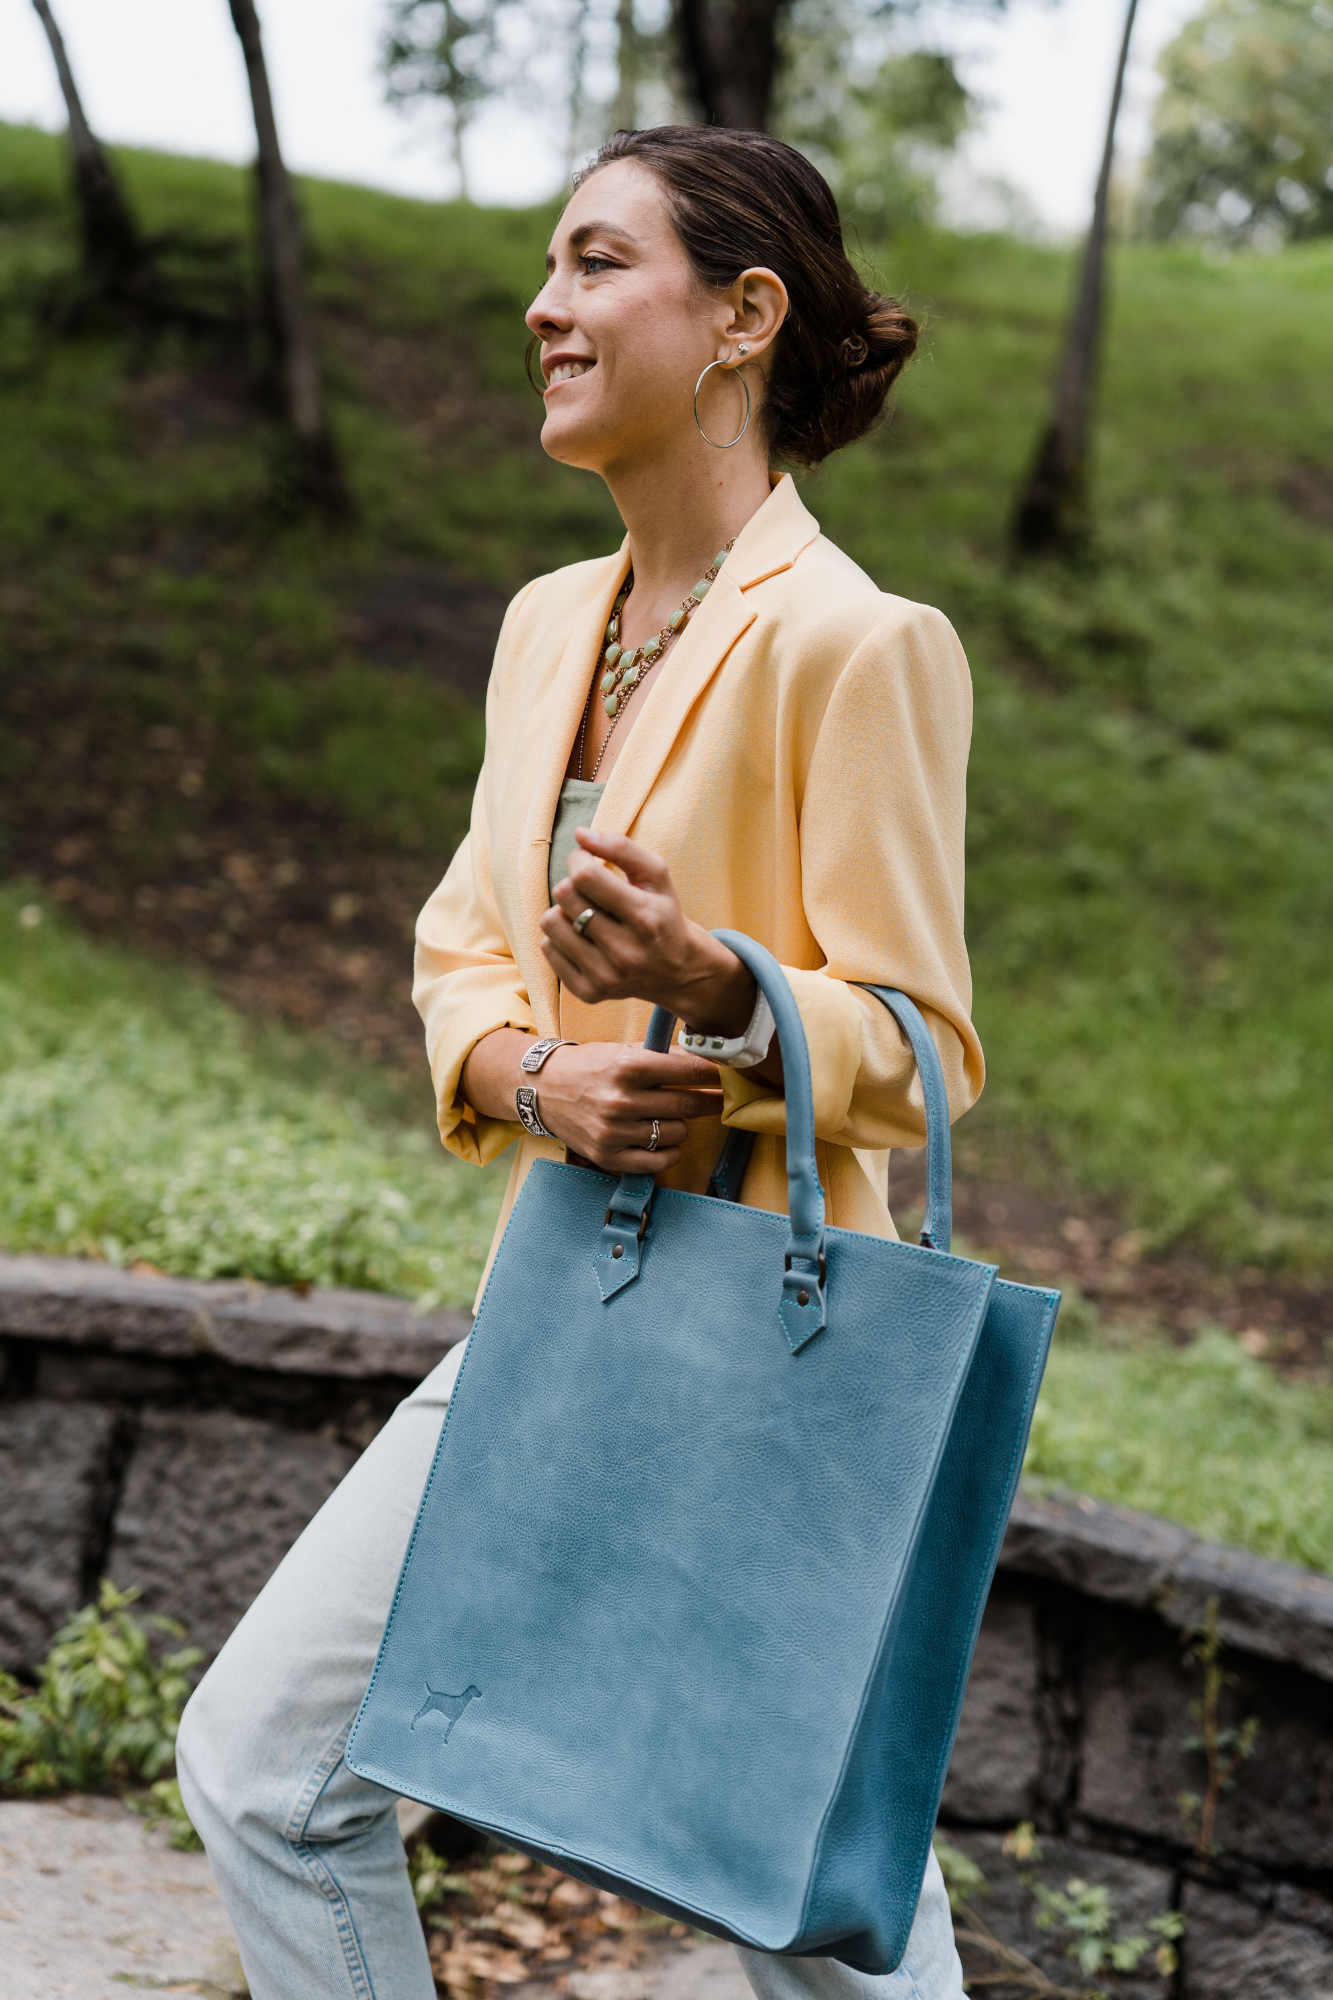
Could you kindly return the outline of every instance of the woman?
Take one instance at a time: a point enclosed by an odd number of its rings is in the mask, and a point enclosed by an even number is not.
[[[497,647],[471,832],[419,921],[416,983],[446,1147],[484,1163],[518,1139],[505,1213],[534,1158],[550,1154],[703,1192],[728,1128],[756,1134],[740,1198],[766,1209],[786,1209],[781,1056],[752,976],[709,932],[730,925],[763,941],[786,967],[811,1048],[819,1163],[831,1223],[888,1236],[887,1149],[923,1139],[916,1071],[895,1022],[857,981],[905,988],[931,1019],[956,1116],[983,1080],[962,931],[964,780],[971,714],[967,666],[940,614],[882,593],[821,535],[776,460],[810,466],[867,431],[915,343],[915,325],[893,302],[868,292],[847,259],[830,190],[802,157],[764,135],[670,127],[614,137],[579,181],[550,246],[547,281],[527,316],[541,358],[547,453],[603,476],[628,527],[620,552],[536,580],[511,605]],[[255,2000],[331,1995],[423,2000],[433,1991],[389,1795],[347,1772],[342,1753],[367,1681],[460,1356],[456,1353],[409,1397],[283,1562],[189,1705],[179,1743],[182,1788],[232,1914]],[[756,1993],[952,2000],[963,1990],[939,1869],[932,1859],[903,1965],[876,1977],[832,1961],[739,1954]],[[653,1056],[640,1047],[653,1004],[681,1016],[689,1046]]]

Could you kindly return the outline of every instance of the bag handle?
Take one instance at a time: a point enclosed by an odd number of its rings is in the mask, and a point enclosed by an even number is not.
[[[908,996],[895,988],[865,987],[893,1013],[907,1037],[922,1078],[926,1120],[927,1198],[919,1239],[925,1247],[949,1251],[951,1244],[951,1144],[947,1094],[936,1046],[922,1015]],[[733,1126],[728,1132],[708,1185],[708,1196],[732,1202],[739,1201],[756,1134]]]
[[[948,1253],[952,1239],[951,1142],[947,1094],[939,1055],[929,1028],[914,1002],[902,991],[868,984],[863,989],[873,994],[894,1015],[910,1044],[922,1082],[925,1107],[927,1163],[927,1199],[919,1239],[923,1246]]]
[[[795,1353],[826,1325],[824,1232],[825,1206],[816,1166],[812,1085],[806,1038],[794,997],[778,961],[762,946],[742,933],[721,929],[712,933],[738,956],[755,977],[773,1012],[784,1064],[786,1106],[789,1225],[778,1317],[788,1344]],[[593,1265],[604,1301],[637,1277],[655,1182],[651,1175],[625,1175],[612,1195]],[[662,1054],[669,1050],[675,1017],[658,1007],[651,1018],[644,1046]]]
[[[808,1047],[796,1002],[780,965],[764,947],[741,933],[720,929],[712,934],[736,953],[757,980],[772,1008],[783,1057],[787,1114],[787,1161],[790,1227],[778,1319],[794,1353],[826,1325],[824,1236],[825,1208],[815,1160],[813,1102]],[[951,1142],[947,1094],[939,1055],[928,1027],[916,1004],[902,990],[864,984],[896,1019],[910,1044],[922,1082],[926,1124],[927,1198],[919,1239],[924,1247],[948,1253],[952,1243]],[[654,1176],[625,1174],[613,1193],[593,1265],[604,1301],[637,1278],[655,1184]],[[709,1184],[709,1193],[737,1200],[754,1135],[731,1131]],[[676,1020],[666,1009],[654,1008],[644,1046],[654,1053],[668,1053]]]

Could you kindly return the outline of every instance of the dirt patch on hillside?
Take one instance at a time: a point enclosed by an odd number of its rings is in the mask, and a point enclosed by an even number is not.
[[[1126,1228],[1123,1220],[1077,1201],[1043,1198],[1016,1181],[990,1179],[969,1169],[964,1139],[954,1183],[954,1225],[971,1253],[994,1259],[1008,1278],[1039,1285],[1073,1286],[1105,1316],[1168,1328],[1183,1345],[1208,1323],[1236,1334],[1247,1351],[1294,1378],[1333,1380],[1333,1286],[1316,1278],[1284,1277],[1252,1267],[1227,1272],[1180,1251],[1156,1258],[1145,1255],[1145,1233]],[[892,1208],[904,1235],[919,1219],[924,1198],[924,1154],[918,1151],[893,1154],[890,1180]]]

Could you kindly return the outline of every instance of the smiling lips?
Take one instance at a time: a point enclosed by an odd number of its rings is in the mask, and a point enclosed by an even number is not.
[[[589,360],[568,360],[560,362],[551,368],[548,378],[548,387],[553,387],[561,383],[575,379],[591,370],[596,364]]]

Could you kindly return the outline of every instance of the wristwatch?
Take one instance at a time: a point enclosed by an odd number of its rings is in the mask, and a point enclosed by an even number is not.
[[[715,1063],[739,1070],[750,1068],[763,1061],[768,1053],[775,1031],[775,1020],[766,997],[760,988],[750,1022],[743,1036],[724,1038],[682,1027],[679,1037],[682,1047]]]
[[[547,1037],[536,1040],[525,1052],[520,1062],[520,1068],[529,1075],[538,1073],[549,1056],[559,1047],[576,1045],[567,1038]]]
[[[555,1137],[541,1121],[536,1088],[529,1085],[519,1085],[515,1093],[516,1109],[519,1120],[527,1132],[535,1137]]]

